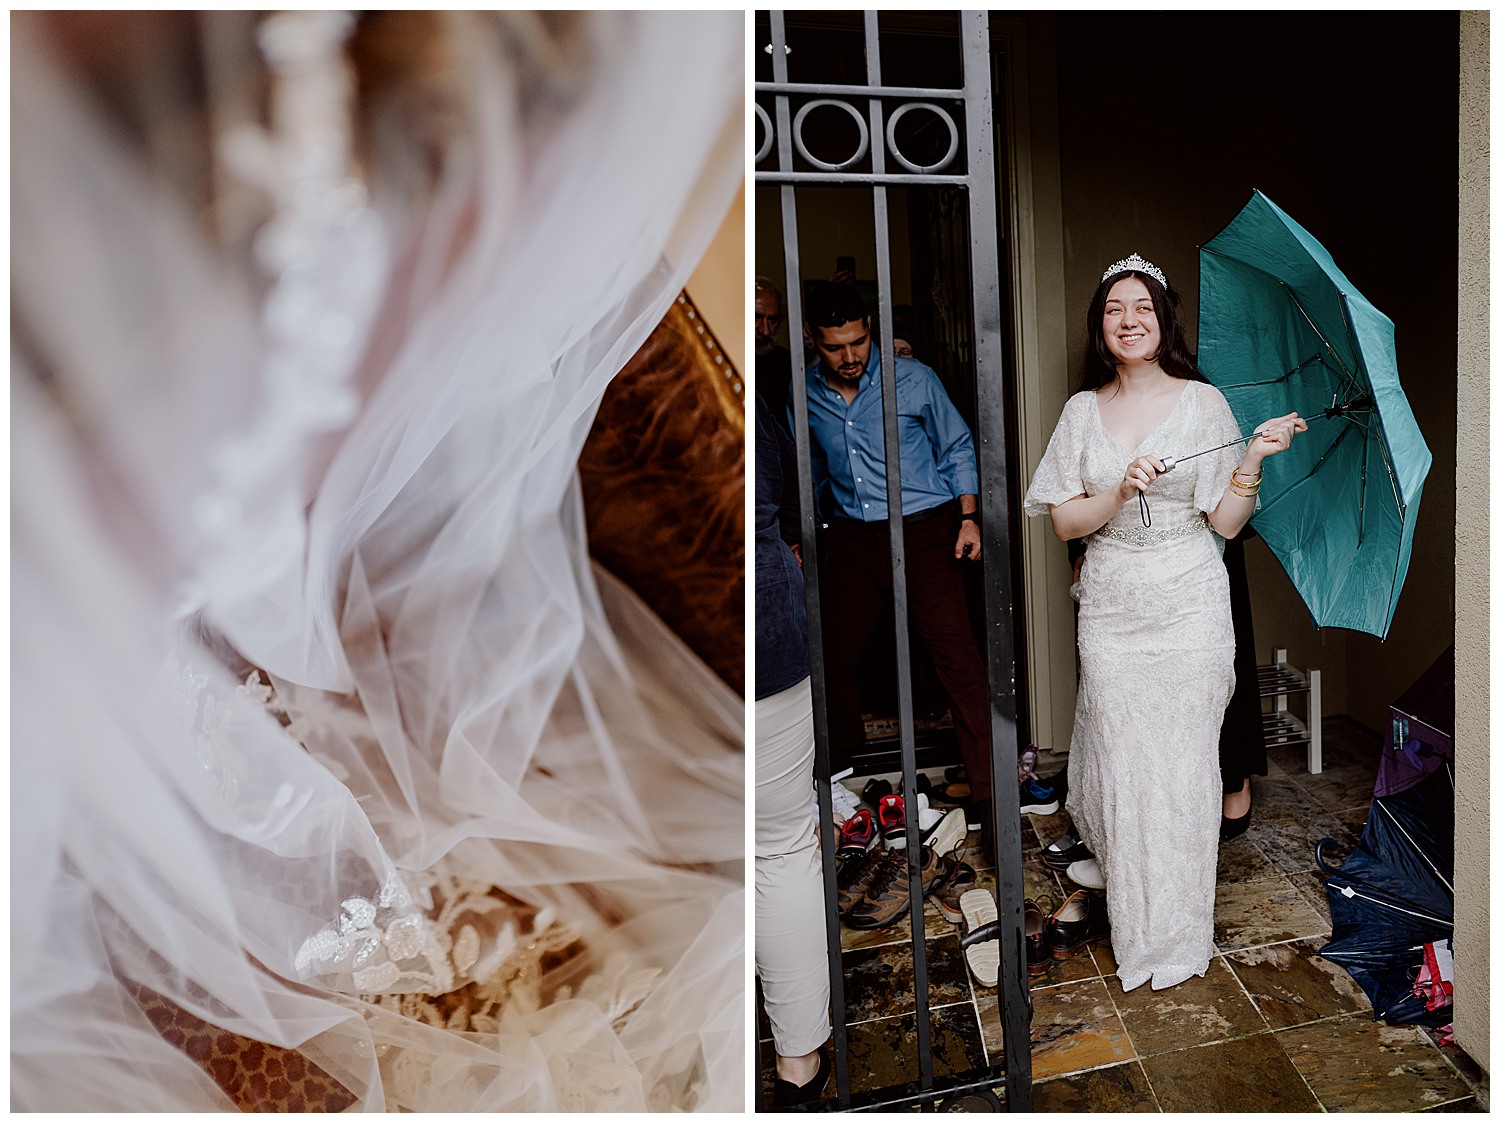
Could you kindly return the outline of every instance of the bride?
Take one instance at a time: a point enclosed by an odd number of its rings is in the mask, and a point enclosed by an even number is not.
[[[664,314],[730,203],[742,169],[742,25],[738,13],[104,13],[17,13],[12,19],[12,1106],[21,1110],[740,1110],[743,1105],[743,705],[624,589],[589,566],[575,464],[603,390]]]

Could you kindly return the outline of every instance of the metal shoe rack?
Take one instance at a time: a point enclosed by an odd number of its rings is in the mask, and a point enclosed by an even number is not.
[[[786,321],[801,324],[802,282],[797,221],[797,189],[839,187],[873,204],[881,353],[893,355],[888,187],[932,187],[953,191],[967,209],[977,427],[973,435],[980,454],[981,529],[990,676],[992,775],[1006,776],[1017,757],[1016,701],[1004,391],[999,262],[994,226],[997,211],[988,12],[960,13],[963,85],[956,88],[907,88],[882,82],[880,14],[864,13],[865,83],[833,84],[789,80],[785,15],[773,10],[768,15],[773,81],[756,83],[756,183],[779,187],[786,274]],[[998,856],[996,875],[1002,961],[997,991],[1004,1056],[974,1071],[943,1076],[934,1073],[918,831],[907,832],[917,1081],[901,1086],[852,1092],[834,863],[837,835],[832,821],[826,692],[806,384],[802,349],[791,347],[793,425],[797,449],[815,734],[830,971],[834,1056],[834,1097],[800,1110],[974,1110],[1031,1112],[1030,997],[1024,950],[1019,800],[1015,784],[997,783],[992,803]],[[901,773],[904,791],[916,791],[916,764],[902,520],[890,520]],[[840,160],[815,158],[802,139],[802,120],[819,105],[843,110],[856,121],[862,140],[856,155]],[[908,110],[924,111],[946,125],[953,142],[948,157],[930,168],[912,163],[895,144],[895,123]],[[889,511],[902,511],[894,377],[883,382]],[[867,171],[855,170],[868,152]]]
[[[1316,774],[1322,772],[1322,726],[1321,673],[1319,669],[1301,670],[1287,663],[1287,649],[1274,649],[1272,664],[1258,666],[1259,697],[1271,700],[1272,708],[1261,715],[1267,748],[1306,744],[1308,773]],[[1288,699],[1296,695],[1306,695],[1306,721],[1299,720],[1288,708]]]

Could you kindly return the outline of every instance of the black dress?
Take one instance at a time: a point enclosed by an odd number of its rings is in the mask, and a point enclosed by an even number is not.
[[[1225,795],[1240,790],[1245,779],[1253,775],[1265,775],[1267,768],[1266,748],[1262,723],[1251,609],[1243,542],[1255,533],[1247,527],[1238,537],[1226,541],[1223,560],[1228,574],[1230,601],[1236,647],[1234,663],[1236,685],[1225,712],[1219,740],[1220,769]]]

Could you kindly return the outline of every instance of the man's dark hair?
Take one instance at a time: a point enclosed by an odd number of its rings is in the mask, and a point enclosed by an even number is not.
[[[836,328],[848,323],[869,319],[869,312],[863,300],[852,286],[839,283],[826,282],[810,288],[807,296],[805,312],[806,325],[810,328]]]
[[[1086,349],[1081,376],[1081,390],[1097,390],[1115,379],[1119,361],[1108,348],[1103,331],[1104,309],[1109,292],[1122,279],[1133,277],[1145,283],[1157,318],[1161,341],[1154,359],[1169,376],[1189,381],[1208,382],[1196,365],[1196,355],[1188,349],[1180,321],[1180,297],[1146,273],[1130,270],[1111,275],[1100,284],[1089,307],[1087,318],[1089,345]]]

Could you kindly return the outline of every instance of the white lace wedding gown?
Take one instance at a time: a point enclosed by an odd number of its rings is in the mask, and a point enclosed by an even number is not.
[[[1217,745],[1223,714],[1234,687],[1234,640],[1222,550],[1202,516],[1216,507],[1240,454],[1239,446],[1186,461],[1156,481],[1147,495],[1152,526],[1144,529],[1137,502],[1126,502],[1101,532],[1090,536],[1080,582],[1078,628],[1081,674],[1069,762],[1068,813],[1103,869],[1113,949],[1125,991],[1150,980],[1156,990],[1204,973],[1214,952],[1212,925],[1218,832],[1222,810]],[[1101,423],[1095,392],[1080,392],[1068,401],[1025,498],[1025,513],[1035,516],[1079,494],[1098,495],[1119,483],[1130,461],[1143,454],[1186,456],[1240,435],[1221,392],[1205,383],[1187,382],[1172,414],[1135,449],[1123,449]]]
[[[262,1103],[295,1106],[316,1073],[323,1110],[740,1110],[744,1104],[743,704],[625,590],[590,568],[575,466],[603,389],[666,312],[726,211],[744,172],[741,13],[366,13],[358,24],[311,11],[263,17],[220,13],[18,14],[12,19],[12,576],[11,1105],[24,1110],[233,1110],[219,1045],[250,1040],[276,1047]],[[395,54],[365,50],[359,133],[350,132],[344,35],[394,20]],[[265,113],[260,49],[281,66]],[[190,29],[201,71],[175,51]],[[189,1046],[162,1028],[180,1017]]]

